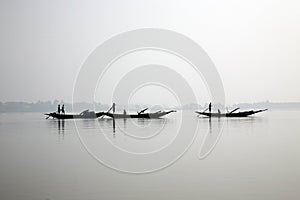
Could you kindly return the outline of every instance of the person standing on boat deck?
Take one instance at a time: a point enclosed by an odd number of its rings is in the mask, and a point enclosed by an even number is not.
[[[211,113],[211,111],[212,105],[210,101],[209,106],[209,113]]]
[[[113,109],[113,113],[115,113],[115,105],[117,104],[113,103],[112,107]]]
[[[65,114],[64,104],[63,103],[61,110],[62,113]]]
[[[58,104],[58,106],[57,111],[59,115],[61,110],[60,108],[60,104]]]

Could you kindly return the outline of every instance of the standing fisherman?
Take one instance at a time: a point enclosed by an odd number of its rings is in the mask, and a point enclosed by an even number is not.
[[[57,110],[58,114],[60,114],[61,108],[60,110],[60,105],[59,103]]]
[[[63,103],[61,110],[62,113],[65,114],[64,104]]]
[[[212,105],[210,101],[209,106],[209,113],[211,113],[211,111]]]
[[[112,107],[113,109],[113,113],[115,113],[115,105],[117,104],[113,103]]]

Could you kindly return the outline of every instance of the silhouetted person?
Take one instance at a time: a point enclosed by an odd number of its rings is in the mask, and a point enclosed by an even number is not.
[[[125,109],[123,111],[124,116],[125,115],[127,114],[127,113]]]
[[[112,107],[113,109],[113,113],[115,113],[115,105],[117,104],[113,103]]]
[[[64,104],[63,103],[61,110],[62,113],[65,114]]]
[[[210,101],[209,106],[209,113],[211,113],[211,111],[212,105]]]
[[[60,110],[60,105],[59,103],[57,110],[58,114],[60,114],[61,108]]]
[[[218,108],[218,114],[221,114],[221,112]]]

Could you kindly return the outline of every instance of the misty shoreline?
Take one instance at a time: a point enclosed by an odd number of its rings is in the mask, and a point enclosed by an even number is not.
[[[98,111],[105,111],[109,109],[112,105],[97,103],[91,103],[81,102],[72,104],[70,103],[66,103],[56,100],[54,101],[38,101],[33,103],[31,102],[16,102],[18,101],[10,102],[0,102],[0,113],[23,112],[49,112],[56,111],[58,104],[64,104],[65,106],[66,112],[73,112],[71,111],[79,112],[83,110],[88,109]],[[300,110],[300,102],[274,102],[264,101],[266,102],[246,103],[238,103],[226,106],[226,109],[231,110],[238,107],[242,110],[247,109],[258,109],[281,110]],[[180,110],[199,110],[207,108],[208,104],[206,103],[202,104],[190,103],[191,104],[186,104],[180,107],[177,107],[165,105],[153,105],[143,104],[117,105],[117,111],[121,111],[124,109],[131,111],[137,111],[147,107],[151,110],[169,110],[173,109]],[[224,106],[220,105],[216,105],[213,107],[224,109]]]

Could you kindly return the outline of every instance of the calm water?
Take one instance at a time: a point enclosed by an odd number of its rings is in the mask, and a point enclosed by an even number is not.
[[[60,121],[51,119],[45,120],[42,114],[34,113],[28,113],[0,114],[0,199],[60,199],[128,199],[132,200],[139,199],[234,199],[299,199],[300,193],[300,111],[270,111],[250,118],[240,119],[210,120],[206,118],[197,118],[193,112],[176,113],[168,115],[165,119],[151,120],[115,120],[115,130],[111,119],[94,120],[77,120],[76,124],[71,120]],[[184,151],[193,139],[194,128],[198,123],[197,136],[189,148],[182,157],[171,165],[152,173],[142,174],[133,174],[120,172],[115,170],[132,171],[145,171],[166,166],[171,161]],[[218,139],[218,143],[210,154],[209,151]],[[222,130],[221,138],[217,137],[219,130]],[[207,155],[204,159],[198,159]]]

